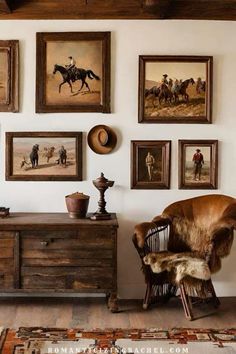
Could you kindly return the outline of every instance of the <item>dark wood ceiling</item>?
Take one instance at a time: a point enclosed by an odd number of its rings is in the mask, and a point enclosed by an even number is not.
[[[0,14],[3,13],[3,14],[8,13],[12,12],[11,11],[8,3],[6,0],[0,0]]]
[[[199,19],[208,20],[236,20],[236,0],[0,0],[0,19],[92,19],[191,19],[195,20]]]

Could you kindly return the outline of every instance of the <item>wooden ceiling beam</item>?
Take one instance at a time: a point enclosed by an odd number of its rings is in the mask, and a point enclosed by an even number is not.
[[[236,21],[236,0],[196,0],[198,1],[175,0],[172,7],[170,7],[168,15],[173,19],[187,19],[198,20],[196,19],[205,20],[227,20]]]
[[[9,4],[10,3],[6,0],[0,0],[0,14],[3,13],[3,14],[8,13],[12,12],[11,11]]]
[[[91,19],[182,19],[197,20],[201,19],[206,20],[236,20],[236,0],[128,0],[52,0],[11,0],[12,13],[0,13],[0,19]],[[6,10],[7,0],[0,0],[1,7],[5,3]]]
[[[146,11],[152,14],[154,14],[159,17],[157,18],[163,19],[168,18],[168,16],[172,6],[174,5],[174,0],[144,0],[143,2],[143,6]]]

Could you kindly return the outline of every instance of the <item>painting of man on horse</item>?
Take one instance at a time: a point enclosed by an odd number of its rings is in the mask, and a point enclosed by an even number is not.
[[[51,41],[47,43],[47,69],[46,92],[46,98],[47,104],[60,105],[94,104],[101,104],[102,84],[103,79],[102,74],[103,66],[101,52],[101,43],[96,41],[66,42],[55,42]]]
[[[81,86],[79,90],[77,91],[81,91],[85,85],[89,92],[91,91],[89,85],[86,81],[86,77],[92,80],[95,79],[99,81],[100,79],[91,69],[87,70],[80,68],[76,68],[75,64],[71,65],[67,65],[64,67],[57,64],[56,65],[55,63],[53,72],[54,76],[58,71],[60,73],[62,77],[62,81],[59,86],[59,93],[61,93],[61,88],[66,82],[70,87],[71,93],[73,93],[72,83],[78,80],[81,80]],[[68,57],[71,58],[73,57]]]
[[[170,56],[165,58],[162,56],[150,56],[150,62],[147,55],[140,59],[143,60],[145,69],[139,73],[145,77],[140,82],[143,87],[140,98],[140,102],[144,102],[142,107],[140,104],[139,121],[165,121],[167,122],[190,121],[192,117],[195,121],[201,120],[205,120],[208,113],[207,109],[209,90],[207,79],[207,74],[209,71],[207,68],[206,62],[189,59],[182,57],[179,58]]]

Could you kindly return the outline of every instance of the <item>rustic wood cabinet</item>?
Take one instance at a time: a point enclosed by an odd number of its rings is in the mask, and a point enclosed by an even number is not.
[[[118,224],[115,213],[111,215],[113,219],[104,221],[93,221],[89,219],[70,219],[67,213],[12,213],[8,218],[0,219],[0,293],[56,293],[60,292],[67,293],[105,293],[108,298],[108,306],[112,312],[118,311],[117,300],[117,232]]]

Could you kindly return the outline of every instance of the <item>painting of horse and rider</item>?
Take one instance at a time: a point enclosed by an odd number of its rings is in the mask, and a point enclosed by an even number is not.
[[[20,133],[7,133],[7,170],[10,171],[10,177],[29,180],[68,180],[78,177],[78,169],[82,169],[79,161],[82,161],[81,150],[79,154],[78,144],[81,145],[81,140],[80,133],[75,133],[76,137],[69,133],[70,136],[57,136],[57,133],[46,133],[40,134],[32,131],[31,136]],[[11,152],[9,150],[11,146]]]
[[[139,122],[176,123],[211,123],[211,98],[212,64],[212,57],[189,57],[183,56],[179,57],[167,56],[140,56],[140,66],[139,77],[140,81],[139,104]]]
[[[105,48],[104,42],[110,42],[109,32],[101,32],[89,33],[78,32],[74,33],[58,33],[52,34],[42,33],[38,33],[37,41],[38,59],[38,66],[37,84],[39,97],[43,97],[43,102],[38,101],[37,106],[44,105],[49,112],[58,111],[65,112],[88,111],[104,111],[104,105],[107,107],[109,96],[109,89],[106,85],[110,86],[109,79],[109,66],[110,64],[108,52]],[[39,55],[43,57],[45,73],[40,66],[41,59]],[[43,76],[44,86],[41,82]],[[43,107],[38,107],[40,112]]]

